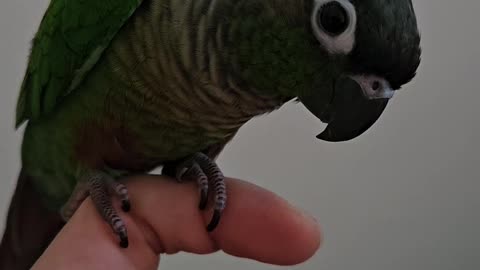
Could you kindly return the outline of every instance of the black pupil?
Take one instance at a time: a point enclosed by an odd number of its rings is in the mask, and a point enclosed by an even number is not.
[[[324,29],[328,34],[335,36],[340,34],[344,32],[347,28],[349,24],[348,14],[341,4],[336,1],[331,2],[327,3],[321,7],[321,11],[317,14],[317,22],[319,23],[320,27]]]

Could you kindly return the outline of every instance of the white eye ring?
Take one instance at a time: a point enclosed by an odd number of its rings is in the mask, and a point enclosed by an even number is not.
[[[348,0],[314,0],[314,7],[311,18],[311,23],[314,33],[316,37],[319,41],[330,53],[335,54],[347,54],[351,52],[354,46],[355,40],[355,35],[357,20],[356,12],[355,8],[352,3]],[[349,24],[346,30],[341,34],[336,36],[332,36],[327,33],[318,25],[317,20],[317,14],[325,4],[330,2],[336,2],[340,4],[346,11],[349,18]]]

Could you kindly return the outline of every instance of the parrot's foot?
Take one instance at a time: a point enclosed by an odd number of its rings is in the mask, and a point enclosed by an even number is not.
[[[127,189],[125,185],[116,181],[111,177],[101,172],[93,172],[84,176],[84,179],[77,184],[74,191],[68,201],[62,209],[62,215],[65,220],[69,219],[87,196],[90,195],[91,198],[97,210],[104,220],[109,224],[120,239],[120,246],[124,248],[128,247],[128,237],[126,227],[124,223],[117,213],[112,204],[111,197],[111,192],[117,196],[118,196],[122,203],[122,210],[126,212],[130,211],[130,203]]]
[[[128,237],[126,227],[122,219],[118,215],[112,204],[111,197],[109,191],[109,189],[113,190],[116,195],[119,196],[122,202],[122,208],[125,212],[130,210],[130,201],[129,203],[127,188],[122,184],[117,182],[106,174],[96,172],[98,173],[93,173],[88,176],[87,181],[89,189],[89,194],[98,211],[106,222],[109,223],[113,230],[120,238],[120,246],[124,248],[128,247]]]
[[[169,165],[165,166],[163,172],[170,176],[174,176],[178,181],[182,181],[186,179],[196,180],[199,189],[200,199],[199,207],[201,210],[205,210],[208,200],[208,194],[214,187],[214,211],[212,219],[207,227],[207,231],[211,232],[218,226],[222,212],[226,205],[227,197],[226,186],[223,174],[214,161],[213,161],[206,155],[199,152],[176,164],[172,164],[174,168],[169,167]]]
[[[108,182],[107,184],[116,195],[120,198],[121,202],[121,207],[124,212],[129,212],[131,208],[131,204],[129,198],[128,191],[125,185],[116,181],[112,178],[108,178]]]

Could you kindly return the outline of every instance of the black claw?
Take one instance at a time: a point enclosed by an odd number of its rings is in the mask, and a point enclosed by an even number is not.
[[[221,211],[219,210],[214,210],[213,216],[211,221],[207,227],[207,231],[210,232],[212,232],[218,225],[220,221],[221,215]]]
[[[206,207],[208,202],[208,190],[206,189],[202,189],[200,192],[200,198],[199,209],[201,210],[205,210]]]
[[[129,200],[122,200],[122,204],[121,207],[124,212],[129,212],[131,208],[131,205]]]
[[[128,237],[122,236],[120,236],[120,247],[123,248],[127,248],[129,245]]]

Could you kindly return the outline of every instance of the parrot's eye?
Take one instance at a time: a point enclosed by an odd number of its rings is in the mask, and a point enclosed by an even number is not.
[[[337,36],[345,31],[348,27],[349,23],[349,19],[348,14],[344,7],[340,3],[333,1],[325,4],[321,6],[320,10],[317,14],[317,22],[320,27],[332,36]]]
[[[353,5],[349,0],[314,0],[314,7],[311,19],[312,26],[315,35],[322,45],[331,53],[342,54],[349,54],[353,48],[355,40],[355,32],[357,19],[355,7]]]

